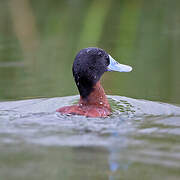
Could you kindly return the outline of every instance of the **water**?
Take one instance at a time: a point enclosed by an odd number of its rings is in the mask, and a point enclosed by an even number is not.
[[[180,104],[180,78],[180,53],[180,0],[103,0],[103,4],[101,0],[48,0],[44,1],[30,0],[0,0],[0,102],[0,156],[0,179],[16,180],[25,179],[51,180],[62,179],[107,179],[111,180],[122,179],[180,179],[180,145],[179,141],[180,127],[179,108],[170,104]],[[54,112],[59,107],[77,102],[77,97],[72,95],[78,94],[72,75],[71,69],[74,57],[80,49],[93,46],[103,48],[114,58],[121,63],[131,65],[134,70],[130,73],[121,73],[109,72],[104,74],[102,78],[102,84],[107,94],[118,95],[108,97],[113,109],[113,115],[108,118],[95,119],[76,116],[60,116]],[[150,102],[145,100],[165,102],[169,104]],[[64,97],[53,99],[49,97]],[[24,101],[13,101],[20,99]],[[13,102],[3,102],[9,100]],[[136,99],[125,98],[132,97]],[[141,101],[137,99],[146,99]]]
[[[139,179],[143,177],[143,179],[162,179],[166,178],[173,179],[179,179],[180,175],[180,145],[179,141],[180,135],[180,107],[162,103],[139,100],[117,96],[109,96],[109,100],[113,109],[113,114],[107,118],[88,118],[81,116],[71,116],[61,115],[54,110],[59,107],[77,102],[78,96],[46,99],[38,99],[19,101],[6,102],[0,103],[0,145],[1,149],[0,160],[0,174],[3,179],[53,179],[82,179],[86,178],[91,179]]]
[[[132,0],[109,0],[99,1],[78,0],[74,1],[70,0],[45,0],[47,2],[31,0],[1,0],[0,7],[0,100],[7,100],[22,99],[42,97],[49,97],[68,96],[78,94],[72,75],[71,67],[75,56],[78,51],[83,48],[95,46],[105,49],[110,55],[122,64],[132,65],[133,69],[132,73],[105,73],[102,80],[103,85],[108,94],[167,102],[180,104],[180,80],[179,82],[180,72],[179,70],[180,64],[180,35],[179,31],[180,27],[179,19],[180,15],[180,0]]]

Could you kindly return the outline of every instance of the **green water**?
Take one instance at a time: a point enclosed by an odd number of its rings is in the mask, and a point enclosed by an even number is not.
[[[120,0],[90,1],[84,0],[54,1],[48,0],[44,1],[28,0],[1,0],[0,5],[0,100],[23,99],[33,97],[51,97],[71,95],[78,93],[72,77],[71,67],[76,54],[80,49],[91,46],[96,46],[104,49],[119,62],[133,66],[133,72],[129,73],[107,73],[103,76],[102,83],[106,90],[107,94],[122,95],[130,97],[161,101],[175,103],[180,103],[180,80],[179,82],[180,73],[179,69],[180,65],[180,53],[179,49],[180,45],[180,25],[179,21],[180,13],[180,2],[177,0],[168,1],[168,0]]]
[[[117,95],[176,104],[180,104],[180,68],[180,1],[176,0],[91,0],[38,0],[0,0],[0,101],[46,97],[53,97],[66,96],[78,94],[72,75],[71,69],[74,57],[80,49],[91,46],[96,46],[104,49],[114,58],[121,63],[132,65],[133,69],[132,73],[119,73],[113,72],[105,73],[101,80],[107,94]],[[80,117],[57,117],[53,111],[57,108],[59,104],[40,104],[41,100],[35,99],[31,103],[36,105],[31,113],[27,113],[31,106],[24,102],[17,102],[18,106],[14,106],[14,102],[0,103],[0,180],[42,179],[46,180],[73,179],[95,179],[99,180],[104,179],[114,180],[119,179],[167,179],[176,180],[180,179],[180,117],[166,111],[174,108],[169,105],[165,111],[151,105],[148,101],[144,103],[150,108],[143,109],[150,115],[133,116],[136,112],[130,102],[119,99],[115,102],[110,100],[115,115],[107,119],[88,119]],[[77,101],[70,97],[67,102],[59,99],[61,106]],[[52,112],[47,112],[48,108],[52,108]],[[126,113],[123,117],[121,113]]]

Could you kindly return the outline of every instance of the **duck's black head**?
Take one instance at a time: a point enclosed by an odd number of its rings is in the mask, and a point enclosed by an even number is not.
[[[86,98],[93,90],[93,86],[100,80],[100,78],[106,70],[107,71],[108,64],[110,63],[109,56],[105,51],[99,48],[87,48],[80,50],[80,51],[75,58],[73,65],[73,75],[77,86],[79,91],[82,98]]]
[[[104,72],[109,71],[129,72],[133,69],[130,66],[126,65],[120,64],[116,61],[108,54],[103,50],[99,48],[95,48],[94,47],[90,48],[86,48],[81,50],[80,51],[75,58],[73,65],[73,75],[77,86],[79,91],[82,98],[86,98],[93,90],[94,85],[99,81]]]

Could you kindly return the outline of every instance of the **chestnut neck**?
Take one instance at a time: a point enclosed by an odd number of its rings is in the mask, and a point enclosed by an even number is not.
[[[107,98],[105,94],[105,92],[103,88],[100,83],[100,81],[98,81],[93,87],[93,91],[87,96],[89,97],[83,98],[81,97],[83,96],[80,96],[79,105],[83,105],[86,106],[90,105],[94,105],[98,107],[104,107],[110,109],[110,106],[108,102]]]

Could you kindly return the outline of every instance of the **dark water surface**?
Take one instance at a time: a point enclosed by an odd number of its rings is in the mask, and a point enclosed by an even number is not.
[[[95,46],[103,48],[113,57],[121,63],[132,65],[133,69],[131,73],[106,73],[101,80],[107,94],[117,95],[176,104],[180,104],[180,50],[180,0],[174,0],[92,0],[45,0],[0,0],[0,101],[46,97],[57,97],[78,94],[72,75],[71,68],[75,55],[80,49],[91,46]],[[111,180],[122,179],[163,179],[180,180],[180,111],[178,107],[167,105],[156,104],[146,101],[139,101],[118,97],[109,99],[114,110],[113,116],[103,119],[59,116],[54,112],[57,107],[77,102],[77,97],[70,97],[66,99],[37,99],[22,101],[0,103],[0,179],[7,180],[36,179],[41,180],[78,179],[107,179]]]

